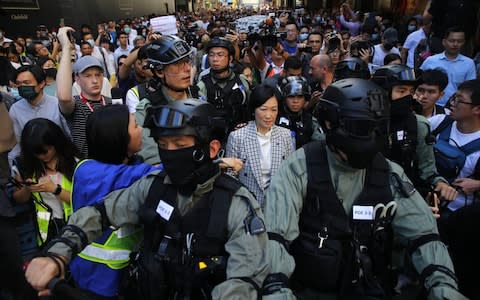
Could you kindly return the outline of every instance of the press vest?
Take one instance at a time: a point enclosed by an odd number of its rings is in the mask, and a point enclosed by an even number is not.
[[[197,201],[184,215],[180,215],[177,203],[177,188],[170,184],[164,184],[164,173],[158,176],[152,183],[147,199],[140,213],[140,217],[144,224],[145,232],[144,244],[138,259],[138,286],[141,299],[185,299],[211,299],[211,292],[215,286],[226,280],[226,263],[228,255],[224,247],[228,240],[228,214],[232,198],[241,185],[238,181],[222,174],[215,179],[213,190]]]
[[[310,288],[323,292],[333,292],[341,297],[355,297],[353,299],[385,299],[386,293],[380,285],[385,279],[390,260],[389,255],[390,242],[392,237],[390,224],[379,224],[372,211],[376,205],[389,203],[393,198],[390,188],[390,168],[388,163],[380,153],[375,157],[371,165],[367,168],[364,187],[353,205],[364,208],[363,213],[372,212],[371,217],[360,220],[351,213],[347,214],[338,198],[333,185],[329,168],[325,146],[322,142],[311,142],[303,147],[305,151],[308,177],[307,194],[300,217],[299,224],[300,234],[293,242],[290,249],[295,259],[296,266],[292,279],[294,288]]]

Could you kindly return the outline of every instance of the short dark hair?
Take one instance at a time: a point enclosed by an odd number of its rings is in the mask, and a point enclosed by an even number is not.
[[[17,69],[16,77],[18,77],[19,74],[25,72],[31,72],[38,84],[45,80],[46,78],[46,74],[45,72],[40,66],[36,65],[27,65],[25,66],[21,66],[21,67]]]
[[[458,26],[454,26],[447,28],[444,35],[444,39],[447,39],[451,33],[458,33],[460,32],[465,34],[465,30],[462,27]]]
[[[384,65],[388,65],[391,62],[396,60],[400,60],[401,62],[401,58],[400,55],[399,55],[395,53],[391,53],[387,54],[384,58]]]
[[[288,25],[295,25],[297,31],[299,31],[298,25],[297,25],[295,21],[291,20],[290,20],[285,24]]]
[[[250,99],[249,106],[249,110],[252,116],[254,115],[256,108],[257,108],[263,105],[266,101],[272,97],[275,97],[278,103],[279,99],[276,98],[274,88],[265,84],[260,84],[262,85],[257,86],[252,92]]]
[[[86,126],[86,132],[88,148],[88,157],[104,163],[121,164],[128,156],[128,146],[130,139],[128,131],[129,117],[129,111],[127,106],[123,105],[108,105],[95,110],[88,118]]]
[[[480,80],[476,79],[474,80],[469,80],[465,81],[459,85],[458,90],[469,92],[471,93],[471,100],[474,105],[480,105]]]
[[[315,35],[320,35],[321,39],[322,44],[323,43],[324,37],[323,33],[319,31],[314,31],[310,32],[308,36],[307,41],[309,40],[310,36]]]
[[[425,84],[434,86],[438,86],[439,90],[442,91],[445,89],[448,84],[448,76],[443,70],[439,69],[429,69],[431,70],[426,70],[422,72],[420,85],[421,84]]]
[[[295,56],[288,56],[284,63],[284,70],[293,69],[301,69],[302,67],[302,62],[299,57]]]

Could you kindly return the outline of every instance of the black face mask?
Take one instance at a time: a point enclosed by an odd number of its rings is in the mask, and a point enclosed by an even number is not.
[[[389,43],[384,43],[383,46],[386,51],[390,51],[394,46],[393,44]]]
[[[404,117],[406,115],[413,112],[412,111],[413,97],[412,95],[408,95],[403,97],[396,100],[391,101],[391,117],[394,118]]]
[[[369,137],[361,138],[354,137],[344,133],[344,131],[340,129],[327,131],[326,140],[327,144],[332,151],[338,153],[338,149],[347,155],[348,161],[345,162],[354,169],[363,169],[369,166],[379,151],[378,148],[378,142],[374,132]]]
[[[47,68],[49,69],[44,69],[45,72],[47,77],[54,78],[54,79],[56,78],[57,70],[56,68]]]
[[[19,94],[20,96],[30,102],[31,102],[36,98],[38,94],[35,90],[35,86],[19,86],[18,88]]]
[[[205,150],[203,150],[197,146],[190,147],[176,150],[167,150],[159,148],[159,154],[166,172],[174,185],[181,186],[180,192],[184,192],[186,194],[191,194],[196,187],[197,184],[204,182],[212,176],[215,170],[218,170],[218,167],[212,163],[212,161]]]

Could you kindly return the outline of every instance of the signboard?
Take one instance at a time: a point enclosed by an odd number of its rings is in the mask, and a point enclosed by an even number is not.
[[[39,8],[38,0],[12,0],[6,1],[0,0],[0,8],[5,9],[17,9],[34,10],[38,10]]]
[[[153,18],[149,21],[152,27],[153,32],[159,32],[164,35],[174,34],[172,35],[174,35],[178,33],[175,16],[170,15],[168,16],[164,16]]]

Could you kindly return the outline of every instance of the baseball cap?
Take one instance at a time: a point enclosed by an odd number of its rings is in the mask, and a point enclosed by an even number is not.
[[[93,67],[101,68],[102,72],[104,71],[102,65],[99,60],[94,57],[90,55],[88,55],[80,58],[74,63],[73,70],[75,74],[78,74],[83,72],[87,69]]]
[[[396,29],[391,27],[385,30],[383,34],[383,39],[390,42],[397,42],[398,40],[398,34]]]

